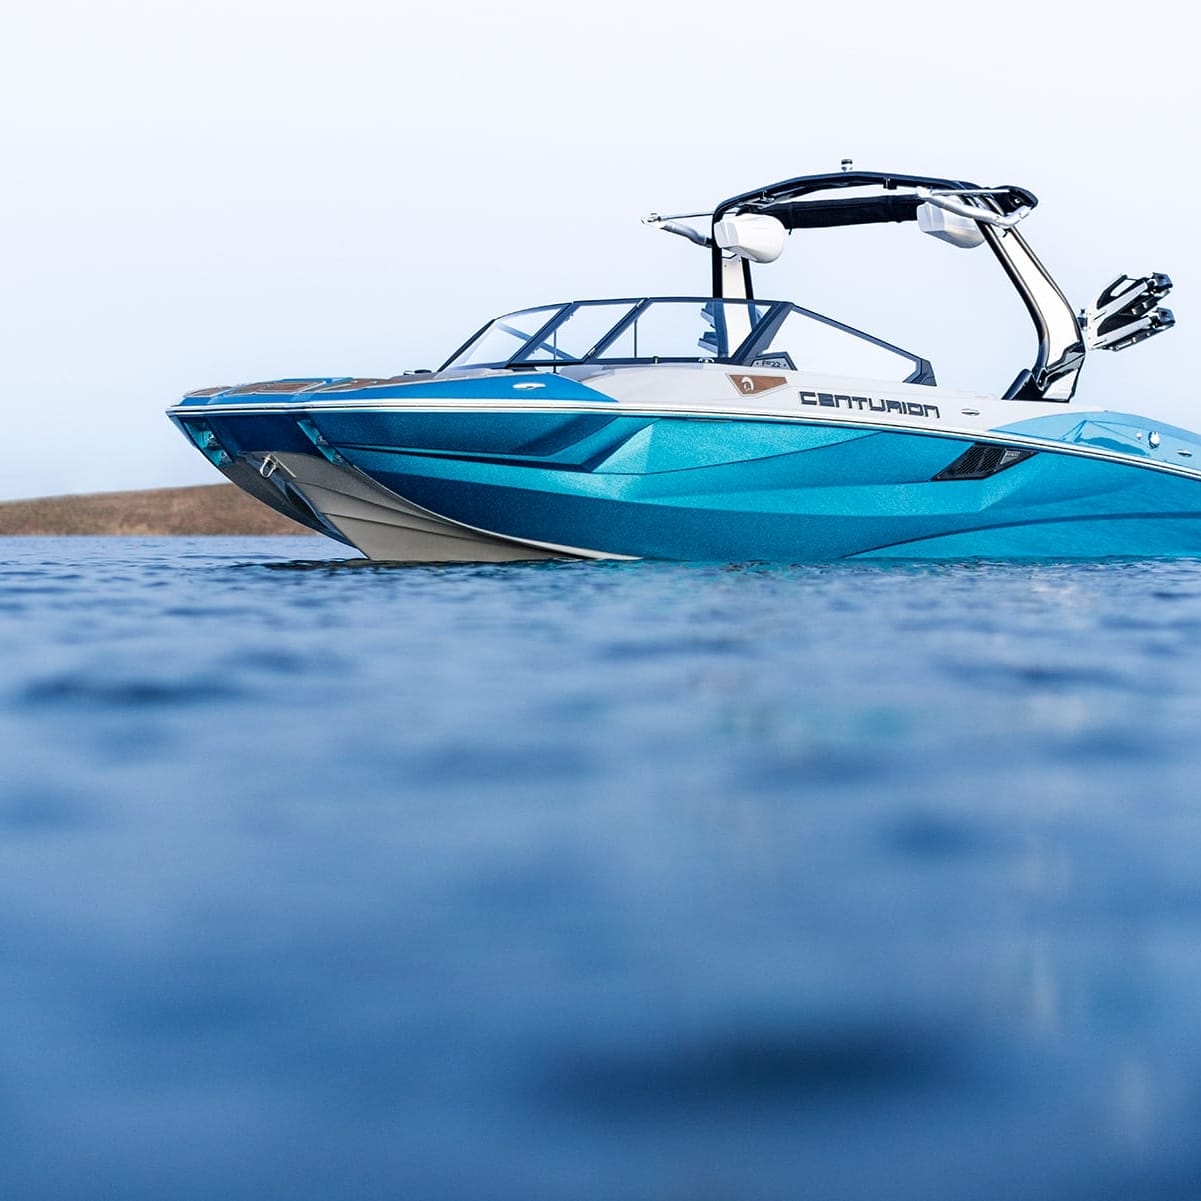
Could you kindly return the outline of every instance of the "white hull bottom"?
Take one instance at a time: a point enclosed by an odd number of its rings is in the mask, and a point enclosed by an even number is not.
[[[269,458],[308,504],[370,560],[409,562],[509,562],[561,558],[600,557],[591,552],[521,543],[460,525],[407,502],[356,471],[310,455],[274,452]]]

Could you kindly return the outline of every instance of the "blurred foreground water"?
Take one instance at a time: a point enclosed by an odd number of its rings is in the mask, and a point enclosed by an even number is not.
[[[1201,563],[784,567],[634,563],[425,568],[340,563],[330,542],[292,539],[0,539],[0,1196],[16,1198],[381,1198],[621,1201],[1193,1199],[1201,1195]]]

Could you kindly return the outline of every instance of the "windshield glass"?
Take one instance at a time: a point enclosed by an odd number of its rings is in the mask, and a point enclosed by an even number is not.
[[[809,372],[898,381],[912,379],[915,383],[928,366],[918,356],[798,306],[790,306],[787,316],[777,324],[769,339],[754,348],[753,365]]]
[[[494,320],[442,368],[500,367],[512,364],[564,364],[585,362],[729,359],[760,326],[775,303],[707,298],[671,298],[663,299],[588,301],[521,311]]]
[[[644,303],[632,320],[614,332],[596,352],[597,359],[634,360],[701,360],[730,358],[758,326],[772,306],[768,303],[706,298],[651,300]]]
[[[511,359],[554,317],[567,306],[555,305],[520,311],[496,319],[483,329],[446,364],[444,368],[454,368],[503,365]]]
[[[584,363],[745,361],[761,367],[927,383],[934,383],[928,364],[918,356],[814,312],[781,302],[714,298],[654,298],[572,302],[524,310],[498,318],[485,327],[441,369],[498,368],[509,366],[562,366]]]
[[[578,362],[589,356],[617,326],[621,324],[637,306],[637,301],[582,302],[572,306],[567,315],[552,328],[541,343],[529,346],[522,355],[522,361],[533,362],[563,361]]]

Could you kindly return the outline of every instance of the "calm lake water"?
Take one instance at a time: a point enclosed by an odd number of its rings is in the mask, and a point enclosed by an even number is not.
[[[1201,1181],[1201,563],[780,567],[635,563],[423,568],[347,564],[331,542],[305,539],[0,539],[0,1196],[19,1199],[409,1198],[484,1201],[1021,1201],[1194,1201]]]

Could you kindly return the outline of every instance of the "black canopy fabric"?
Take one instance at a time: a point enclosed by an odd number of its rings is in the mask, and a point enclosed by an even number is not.
[[[873,172],[851,171],[798,177],[778,182],[728,199],[719,204],[714,213],[715,220],[730,210],[768,211],[770,206],[801,201],[808,194],[854,188],[876,187],[890,193],[899,188],[911,189],[917,186],[957,190],[976,187],[971,183],[932,177]]]
[[[861,198],[840,198],[804,201],[787,201],[754,206],[755,210],[775,217],[788,229],[808,229],[916,220],[917,210],[921,202],[915,195],[896,194]]]
[[[920,202],[912,189],[923,187],[938,191],[958,192],[976,190],[978,186],[968,182],[933,177],[854,171],[800,177],[779,182],[723,201],[713,213],[715,223],[730,211],[766,213],[776,217],[789,229],[822,228],[915,220]],[[1038,199],[1026,189],[1008,186],[998,190],[993,199],[1004,214],[1023,206],[1034,207]],[[879,188],[875,195],[823,197],[819,199],[804,199],[812,195],[854,188]]]

